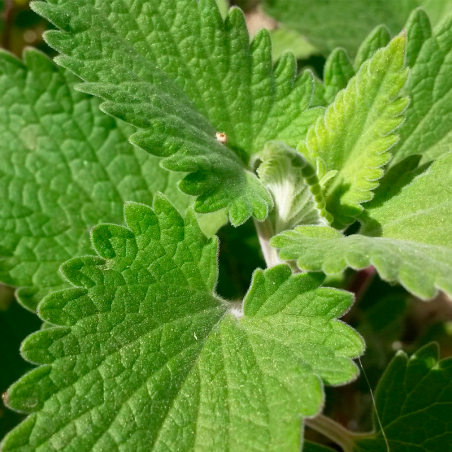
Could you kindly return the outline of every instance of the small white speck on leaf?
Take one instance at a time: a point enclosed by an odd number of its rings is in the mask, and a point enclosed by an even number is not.
[[[194,337],[197,341],[198,339],[198,338],[196,334],[196,332],[194,332]]]
[[[222,144],[226,144],[228,140],[226,133],[222,132],[218,132],[217,131],[216,136],[217,141],[221,143]]]

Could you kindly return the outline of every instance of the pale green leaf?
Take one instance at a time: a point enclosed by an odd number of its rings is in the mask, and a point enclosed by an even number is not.
[[[373,57],[378,50],[387,46],[392,39],[386,26],[382,25],[377,27],[368,35],[359,48],[353,66],[346,51],[341,48],[335,49],[328,57],[325,64],[323,82],[319,80],[315,80],[315,91],[311,105],[316,105],[327,106],[334,101],[335,96],[346,87],[351,78],[356,75],[363,63],[367,60]]]
[[[331,228],[323,227],[299,227],[293,231],[289,231],[275,238],[272,243],[275,247],[281,248],[280,257],[289,260],[297,260],[300,268],[332,274],[344,271],[348,266],[358,270],[373,265],[383,279],[392,282],[399,282],[408,290],[421,298],[428,299],[434,297],[438,289],[452,295],[452,153],[448,153],[436,161],[424,172],[403,186],[395,185],[385,193],[384,199],[377,198],[367,207],[365,215],[361,219],[364,223],[359,234],[346,236]]]
[[[409,358],[404,352],[399,352],[388,367],[378,386],[376,394],[376,407],[386,439],[384,439],[379,422],[374,420],[376,433],[362,439],[358,439],[353,450],[357,452],[378,452],[388,450],[392,452],[442,452],[449,451],[452,444],[452,359],[439,360],[437,344],[430,344],[417,352]]]
[[[363,42],[359,48],[353,66],[346,51],[341,48],[337,48],[330,54],[326,60],[324,70],[323,82],[317,79],[315,81],[315,89],[311,105],[327,106],[334,101],[335,96],[343,89],[345,89],[351,78],[355,76],[362,64],[367,60],[373,57],[376,52],[381,48],[386,47],[389,43],[391,38],[387,27],[380,26],[375,28]]]
[[[129,200],[150,204],[155,191],[165,192],[180,211],[184,211],[193,200],[175,188],[180,176],[160,168],[158,159],[129,144],[128,137],[135,129],[102,113],[98,109],[99,101],[73,90],[77,79],[66,71],[59,69],[45,55],[30,49],[25,54],[23,63],[6,52],[0,52],[0,153],[2,160],[0,178],[0,281],[21,288],[18,293],[21,302],[34,311],[38,302],[47,292],[68,286],[57,272],[61,264],[69,258],[90,253],[89,229],[100,222],[122,222],[123,202]],[[224,223],[224,219],[207,218],[202,220],[213,234]]]
[[[257,270],[243,306],[221,300],[215,293],[217,274],[217,239],[207,240],[200,231],[192,211],[188,211],[185,222],[164,197],[156,196],[153,209],[141,204],[129,203],[125,206],[126,227],[103,224],[92,229],[92,242],[99,255],[72,259],[62,266],[62,272],[75,287],[48,296],[39,306],[40,316],[55,327],[33,334],[23,343],[22,353],[29,360],[42,365],[25,376],[8,391],[6,399],[10,407],[31,415],[3,441],[2,452],[100,451],[149,451],[153,450],[204,451],[300,451],[302,417],[318,414],[323,402],[322,384],[343,384],[356,377],[357,367],[351,360],[363,352],[363,342],[355,331],[336,319],[348,310],[353,299],[351,293],[320,287],[321,275],[293,275],[287,264],[265,271]]]
[[[389,43],[391,39],[390,33],[388,29],[385,25],[378,26],[372,31],[370,33],[362,43],[359,48],[354,62],[354,70],[357,72],[363,63],[367,60],[373,57],[376,52],[381,48],[386,47]],[[408,40],[411,40],[410,36],[408,36]],[[409,47],[410,43],[406,46]]]
[[[261,151],[265,142],[276,138],[294,147],[305,135],[308,127],[320,113],[319,109],[307,111],[312,92],[312,75],[306,72],[298,78],[293,54],[286,54],[273,68],[271,52],[271,40],[267,31],[260,31],[251,45],[242,12],[236,8],[231,9],[223,22],[214,0],[154,0],[94,2],[90,0],[54,0],[33,3],[33,9],[53,22],[62,31],[50,31],[45,34],[46,41],[63,55],[56,60],[87,82],[79,89],[104,99],[103,110],[143,130],[130,137],[132,142],[153,154],[163,157],[162,165],[169,170],[191,173],[178,185],[185,193],[197,196],[195,210],[205,213],[228,207],[231,221],[234,225],[241,224],[252,215],[259,220],[264,220],[272,207],[271,196],[253,174],[253,156]],[[223,144],[216,140],[216,132],[226,133],[227,143]]]
[[[276,61],[287,51],[292,52],[297,60],[306,59],[318,51],[317,49],[299,34],[295,31],[287,29],[283,27],[279,27],[269,31],[272,39],[273,48],[272,49],[273,60]]]
[[[216,0],[220,13],[223,18],[226,18],[227,15],[230,7],[230,3],[229,0]]]
[[[420,6],[424,7],[431,17],[435,24],[442,20],[445,15],[452,10],[452,0],[446,0],[263,0],[266,12],[288,27],[298,31],[320,50],[327,55],[337,47],[342,47],[355,56],[362,41],[375,27],[384,24],[388,27],[391,33],[396,34],[400,32],[411,11]]]
[[[314,85],[314,90],[313,97],[311,101],[311,106],[327,106],[333,102],[338,92],[345,88],[352,77],[356,75],[354,68],[346,52],[343,49],[339,48],[333,51],[326,60],[324,68],[323,81],[319,79],[315,78]]]
[[[332,52],[326,62],[324,70],[324,80],[325,90],[324,97],[327,105],[333,102],[338,92],[346,88],[349,81],[355,74],[354,68],[349,59],[347,54],[344,50],[339,48]]]
[[[423,155],[422,162],[428,162],[451,150],[452,134],[452,78],[450,74],[450,67],[452,60],[452,14],[432,32],[429,20],[424,11],[418,10],[411,16],[406,28],[408,35],[407,62],[411,67],[409,79],[405,91],[411,98],[411,103],[406,113],[406,121],[399,131],[401,140],[394,149],[394,159],[390,164],[396,164],[409,155],[418,154]]]
[[[285,230],[290,229],[300,224],[308,224],[327,225],[332,221],[332,217],[325,209],[326,204],[315,169],[300,153],[284,144],[279,142],[268,142],[260,156],[262,162],[257,170],[259,178],[272,194],[274,199],[275,208],[271,215],[274,225],[273,233],[277,234]]]
[[[339,171],[325,192],[327,203],[327,210],[333,215],[336,227],[342,227],[353,222],[355,217],[363,210],[361,204],[372,199],[372,191],[377,187],[384,172],[383,167],[390,159],[389,149],[398,141],[396,130],[404,120],[403,113],[410,99],[399,95],[406,81],[408,72],[404,65],[405,44],[406,40],[404,35],[400,35],[387,46],[379,51],[362,65],[358,74],[352,78],[346,89],[339,92],[333,104],[328,107],[324,115],[309,130],[306,142],[299,145],[298,150],[313,162],[320,158],[325,162],[327,171]]]
[[[406,65],[410,68],[410,75],[403,91],[410,99],[410,104],[405,113],[406,120],[399,129],[400,140],[392,149],[393,158],[389,166],[397,164],[408,156],[417,154],[422,155],[422,162],[428,162],[451,150],[452,126],[452,79],[449,74],[449,67],[452,60],[452,15],[448,14],[443,21],[433,32],[429,18],[422,8],[412,13],[405,27],[407,35]],[[335,50],[326,61],[324,83],[316,80],[315,92],[312,104],[326,106],[332,101],[334,95],[347,85],[346,72],[336,61],[339,50]],[[368,36],[359,49],[354,66],[356,70],[381,47],[385,46],[389,40],[388,30],[383,26],[379,26]],[[341,83],[331,83],[330,80],[341,80]],[[355,74],[348,73],[349,79]]]

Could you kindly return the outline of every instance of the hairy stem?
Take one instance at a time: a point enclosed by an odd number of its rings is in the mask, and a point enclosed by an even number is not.
[[[335,421],[321,414],[311,419],[305,419],[306,425],[320,433],[341,447],[344,452],[352,452],[355,443],[355,439],[360,438],[368,437],[370,434],[358,434],[350,431]]]
[[[274,229],[272,223],[268,217],[265,221],[261,222],[254,220],[264,258],[268,268],[270,268],[282,263],[283,263],[277,254],[277,250],[270,246],[269,240],[274,236]]]

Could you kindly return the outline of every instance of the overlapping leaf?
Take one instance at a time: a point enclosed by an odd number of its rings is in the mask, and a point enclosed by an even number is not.
[[[345,89],[351,78],[356,75],[363,63],[374,56],[379,49],[387,46],[392,38],[386,26],[382,25],[375,28],[366,38],[360,46],[356,57],[352,63],[347,53],[344,49],[340,48],[335,49],[328,57],[325,64],[323,81],[315,79],[315,90],[312,102],[313,105],[327,106],[334,101],[335,96],[343,89]]]
[[[418,154],[423,156],[422,162],[428,162],[451,150],[452,124],[452,82],[448,72],[452,59],[452,14],[447,15],[444,21],[433,31],[428,17],[422,8],[412,13],[405,27],[408,39],[407,48],[406,63],[410,70],[410,75],[404,89],[404,94],[410,97],[410,104],[405,113],[406,120],[397,131],[401,139],[391,150],[393,158],[389,166],[395,165],[408,156]],[[342,50],[338,49],[330,55],[325,66],[324,84],[316,80],[316,91],[314,97],[314,105],[327,105],[333,101],[335,95],[346,86],[354,74],[346,55]],[[375,29],[361,45],[354,63],[354,68],[357,72],[365,60],[373,56],[377,49],[385,46],[389,41],[389,32],[383,25]]]
[[[301,224],[318,224],[328,225],[332,219],[331,215],[326,211],[326,204],[320,183],[316,174],[316,170],[300,153],[280,142],[268,142],[260,156],[262,161],[257,171],[260,179],[273,195],[275,208],[272,213],[273,235]]]
[[[42,365],[11,387],[6,396],[11,408],[33,414],[4,440],[1,451],[117,451],[121,450],[238,451],[299,451],[302,417],[316,414],[323,404],[322,382],[339,385],[356,377],[357,369],[351,359],[363,352],[363,341],[352,329],[336,319],[348,309],[352,301],[351,294],[334,289],[318,288],[322,280],[318,275],[292,275],[289,266],[282,265],[266,271],[257,270],[242,308],[221,299],[214,292],[217,275],[217,240],[203,237],[191,210],[184,221],[164,197],[156,196],[153,209],[133,202],[125,205],[125,216],[128,228],[112,225],[100,225],[93,229],[92,241],[100,256],[72,259],[62,267],[63,274],[76,287],[49,295],[40,305],[40,317],[57,326],[29,336],[21,350],[28,360]]]
[[[192,200],[176,189],[178,177],[160,168],[158,159],[129,144],[128,137],[134,129],[99,112],[97,100],[75,91],[73,87],[77,79],[66,71],[60,70],[45,55],[29,49],[25,54],[24,63],[4,52],[0,54],[0,155],[2,159],[0,176],[0,281],[15,286],[24,286],[19,292],[19,299],[32,310],[45,293],[67,285],[58,274],[58,268],[67,259],[90,252],[89,229],[101,221],[121,222],[123,202],[129,200],[151,204],[153,193],[158,190],[166,193],[179,209],[184,210]],[[217,228],[222,222],[214,221]]]
[[[263,0],[267,12],[288,27],[297,30],[314,44],[321,51],[328,54],[337,47],[342,47],[353,55],[355,55],[362,41],[373,28],[381,24],[387,25],[392,33],[396,34],[401,30],[411,11],[420,6],[424,7],[431,16],[435,24],[442,20],[445,15],[452,10],[452,0],[363,0],[355,1],[319,0]]]
[[[378,452],[388,449],[392,452],[443,452],[451,450],[452,438],[452,359],[438,360],[438,347],[433,344],[425,347],[409,358],[404,352],[399,352],[387,369],[378,386],[376,396],[376,405],[386,440],[383,435],[379,423],[375,420],[376,433],[368,438],[357,441],[354,450],[358,452]]]
[[[408,36],[407,63],[410,67],[410,77],[405,89],[406,93],[411,97],[411,103],[406,114],[406,121],[399,131],[401,139],[393,151],[394,157],[392,165],[401,161],[409,155],[419,154],[423,156],[421,162],[428,162],[452,150],[452,79],[450,75],[450,66],[452,62],[452,14],[448,15],[446,19],[432,32],[429,18],[422,10],[417,10],[411,17],[406,27]]]
[[[283,27],[279,27],[269,31],[272,39],[272,48],[273,60],[277,61],[284,53],[288,51],[292,52],[297,60],[306,59],[317,51],[314,46],[313,46],[297,32]]]
[[[336,227],[342,227],[354,222],[353,218],[363,211],[361,204],[372,199],[372,190],[376,188],[384,172],[382,168],[390,159],[389,149],[397,142],[398,137],[395,131],[404,120],[403,113],[410,100],[406,97],[400,97],[400,93],[406,81],[408,72],[404,65],[406,39],[404,35],[400,35],[387,46],[379,51],[362,65],[357,75],[353,77],[346,88],[338,93],[334,102],[309,130],[306,142],[299,145],[298,150],[314,163],[318,159],[324,162],[327,170],[338,172],[326,191],[327,209],[333,215]],[[338,56],[344,55],[339,51]],[[349,71],[353,71],[350,64]]]
[[[280,256],[284,259],[297,260],[300,268],[334,274],[342,271],[347,267],[362,269],[373,264],[382,278],[388,281],[398,281],[414,294],[425,299],[432,298],[438,289],[452,295],[452,153],[448,153],[436,161],[421,175],[406,173],[400,184],[386,185],[383,195],[375,198],[366,209],[366,215],[362,217],[363,224],[360,234],[345,236],[332,228],[324,227],[299,227],[292,231],[286,232],[275,238],[272,243],[276,248],[281,248]]]
[[[54,0],[33,3],[33,8],[62,30],[46,32],[47,42],[63,54],[56,61],[70,69],[87,82],[80,89],[106,99],[101,108],[143,130],[131,137],[132,142],[153,154],[165,157],[162,164],[169,170],[191,172],[179,185],[185,193],[198,196],[194,209],[200,212],[209,212],[228,206],[231,222],[237,226],[251,216],[263,221],[272,205],[271,196],[251,171],[250,160],[270,139],[277,139],[294,146],[304,137],[308,126],[318,114],[319,110],[305,112],[312,94],[312,77],[308,72],[297,78],[294,56],[287,53],[275,68],[272,64],[271,41],[267,31],[259,32],[251,47],[242,12],[236,8],[231,9],[225,22],[221,18],[214,0],[141,0],[131,3],[115,0],[107,2]],[[228,139],[227,145],[218,143],[215,132],[225,132]]]
[[[13,383],[27,371],[31,369],[31,365],[23,360],[20,354],[20,345],[24,338],[39,328],[41,321],[33,314],[24,310],[14,299],[10,300],[9,306],[3,306],[4,292],[9,289],[4,286],[0,286],[0,296],[2,299],[0,302],[0,361],[1,365],[0,380],[0,392],[3,394],[8,388]],[[10,410],[0,402],[0,440],[16,425],[21,421],[21,415]],[[9,296],[13,298],[13,293]]]

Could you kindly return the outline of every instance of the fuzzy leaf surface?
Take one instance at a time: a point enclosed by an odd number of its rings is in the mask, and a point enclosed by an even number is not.
[[[448,153],[436,161],[423,173],[418,175],[401,187],[393,186],[393,193],[388,189],[383,198],[377,196],[368,206],[365,214],[361,219],[363,225],[359,234],[347,236],[329,227],[299,227],[275,237],[272,242],[273,246],[281,249],[280,256],[284,259],[297,261],[300,268],[315,271],[322,271],[328,274],[335,274],[343,271],[348,267],[360,269],[373,265],[384,280],[394,282],[398,281],[410,292],[424,299],[433,298],[438,289],[452,295],[452,289],[452,209],[452,153]]]
[[[152,450],[207,451],[299,451],[302,417],[317,414],[323,403],[322,384],[342,384],[356,377],[357,367],[351,360],[363,352],[363,341],[355,331],[336,319],[348,310],[352,301],[351,293],[320,287],[323,278],[318,275],[292,275],[290,267],[282,265],[267,271],[256,271],[242,310],[215,295],[217,275],[217,240],[204,238],[191,209],[184,220],[163,196],[156,196],[153,208],[130,202],[124,206],[127,226],[103,225],[93,228],[92,241],[99,255],[74,259],[63,265],[62,272],[75,287],[48,296],[39,306],[41,318],[56,326],[30,336],[22,345],[22,353],[29,361],[43,365],[25,376],[8,390],[7,397],[9,407],[32,414],[2,443],[2,452],[99,451],[148,451]]]
[[[366,38],[359,47],[358,52],[353,63],[344,49],[340,48],[335,49],[327,58],[325,63],[323,81],[315,78],[315,88],[313,98],[311,105],[327,106],[332,103],[339,92],[346,87],[351,78],[355,76],[364,62],[373,57],[378,50],[388,45],[391,39],[390,34],[386,26],[382,25],[375,28]]]
[[[271,214],[274,226],[273,235],[301,224],[329,225],[332,220],[331,216],[326,210],[326,204],[320,183],[316,173],[316,169],[297,151],[280,142],[268,142],[260,156],[262,162],[257,171],[259,178],[270,191],[274,197],[275,209]]]
[[[339,171],[326,191],[327,209],[333,216],[337,227],[342,227],[352,223],[354,218],[363,210],[361,204],[372,199],[372,190],[378,186],[378,180],[382,177],[384,172],[382,168],[390,159],[389,149],[397,142],[398,137],[395,131],[404,120],[403,113],[410,99],[399,96],[407,78],[408,72],[404,65],[406,39],[403,34],[393,40],[388,46],[380,50],[362,65],[357,75],[351,79],[347,87],[338,93],[333,104],[327,108],[323,117],[319,118],[316,124],[309,129],[306,142],[299,145],[298,150],[312,162],[320,158],[325,163],[327,171]],[[350,63],[349,69],[353,71]]]
[[[100,112],[98,100],[74,90],[77,79],[67,71],[60,69],[44,55],[34,50],[25,52],[24,63],[4,51],[0,53],[0,153],[3,162],[0,172],[0,282],[22,288],[18,294],[23,304],[34,310],[39,300],[49,291],[68,286],[58,273],[59,266],[69,258],[90,253],[89,229],[100,222],[122,222],[123,203],[128,200],[151,204],[155,191],[165,192],[182,212],[193,202],[191,198],[179,192],[175,186],[180,176],[160,168],[158,159],[131,145],[128,140],[133,128]],[[225,220],[209,218],[207,226],[216,230]]]
[[[411,97],[411,103],[406,113],[406,121],[399,131],[401,139],[394,149],[394,159],[390,165],[398,163],[408,156],[416,154],[422,155],[422,162],[432,161],[452,149],[452,79],[450,75],[450,67],[452,63],[452,14],[448,15],[446,19],[432,31],[430,20],[423,10],[417,10],[411,16],[406,26],[408,39],[407,58],[407,63],[410,67],[410,76],[404,91]]]
[[[356,0],[352,1],[332,0],[263,0],[266,12],[288,27],[297,30],[326,55],[338,47],[342,47],[355,56],[361,43],[371,30],[384,23],[393,34],[399,33],[404,25],[411,11],[422,5],[430,15],[435,24],[442,20],[445,15],[452,10],[452,0]]]
[[[399,352],[388,367],[377,388],[376,397],[376,406],[391,452],[449,452],[452,448],[452,359],[439,360],[437,344],[431,344],[421,349],[409,358],[404,352]],[[388,448],[384,439],[378,422],[374,420],[376,434],[369,438],[357,441],[354,450],[358,452],[379,452]]]
[[[179,184],[183,192],[197,196],[195,210],[204,213],[228,207],[233,225],[239,225],[251,216],[263,221],[272,207],[271,197],[250,169],[253,155],[261,151],[265,142],[276,138],[294,147],[305,135],[308,127],[320,113],[319,109],[306,111],[312,94],[312,75],[306,72],[298,78],[293,54],[286,54],[274,68],[272,61],[270,36],[265,30],[259,33],[251,46],[242,11],[233,7],[224,22],[214,0],[141,0],[133,2],[118,0],[103,2],[88,0],[54,0],[33,3],[33,8],[56,25],[62,31],[48,31],[45,36],[48,43],[63,55],[56,60],[87,82],[79,88],[104,99],[102,110],[142,129],[131,137],[132,142],[153,154],[164,158],[162,165],[169,170],[191,173]],[[216,140],[216,132],[227,133],[227,145]]]
[[[403,91],[410,99],[410,103],[405,113],[405,121],[398,130],[400,139],[391,151],[393,158],[389,164],[390,168],[411,155],[422,155],[422,163],[429,162],[451,150],[452,127],[452,82],[448,72],[452,59],[452,14],[446,15],[444,21],[433,30],[430,19],[423,9],[418,9],[411,14],[405,27],[407,36],[406,64],[410,69],[410,75]],[[325,67],[324,84],[316,79],[316,84],[313,104],[327,106],[338,92],[344,88],[355,73],[351,71],[343,51],[337,48],[328,58]],[[354,64],[354,70],[358,71],[361,65],[379,49],[386,46],[390,38],[389,30],[383,25],[374,29],[360,46]]]

